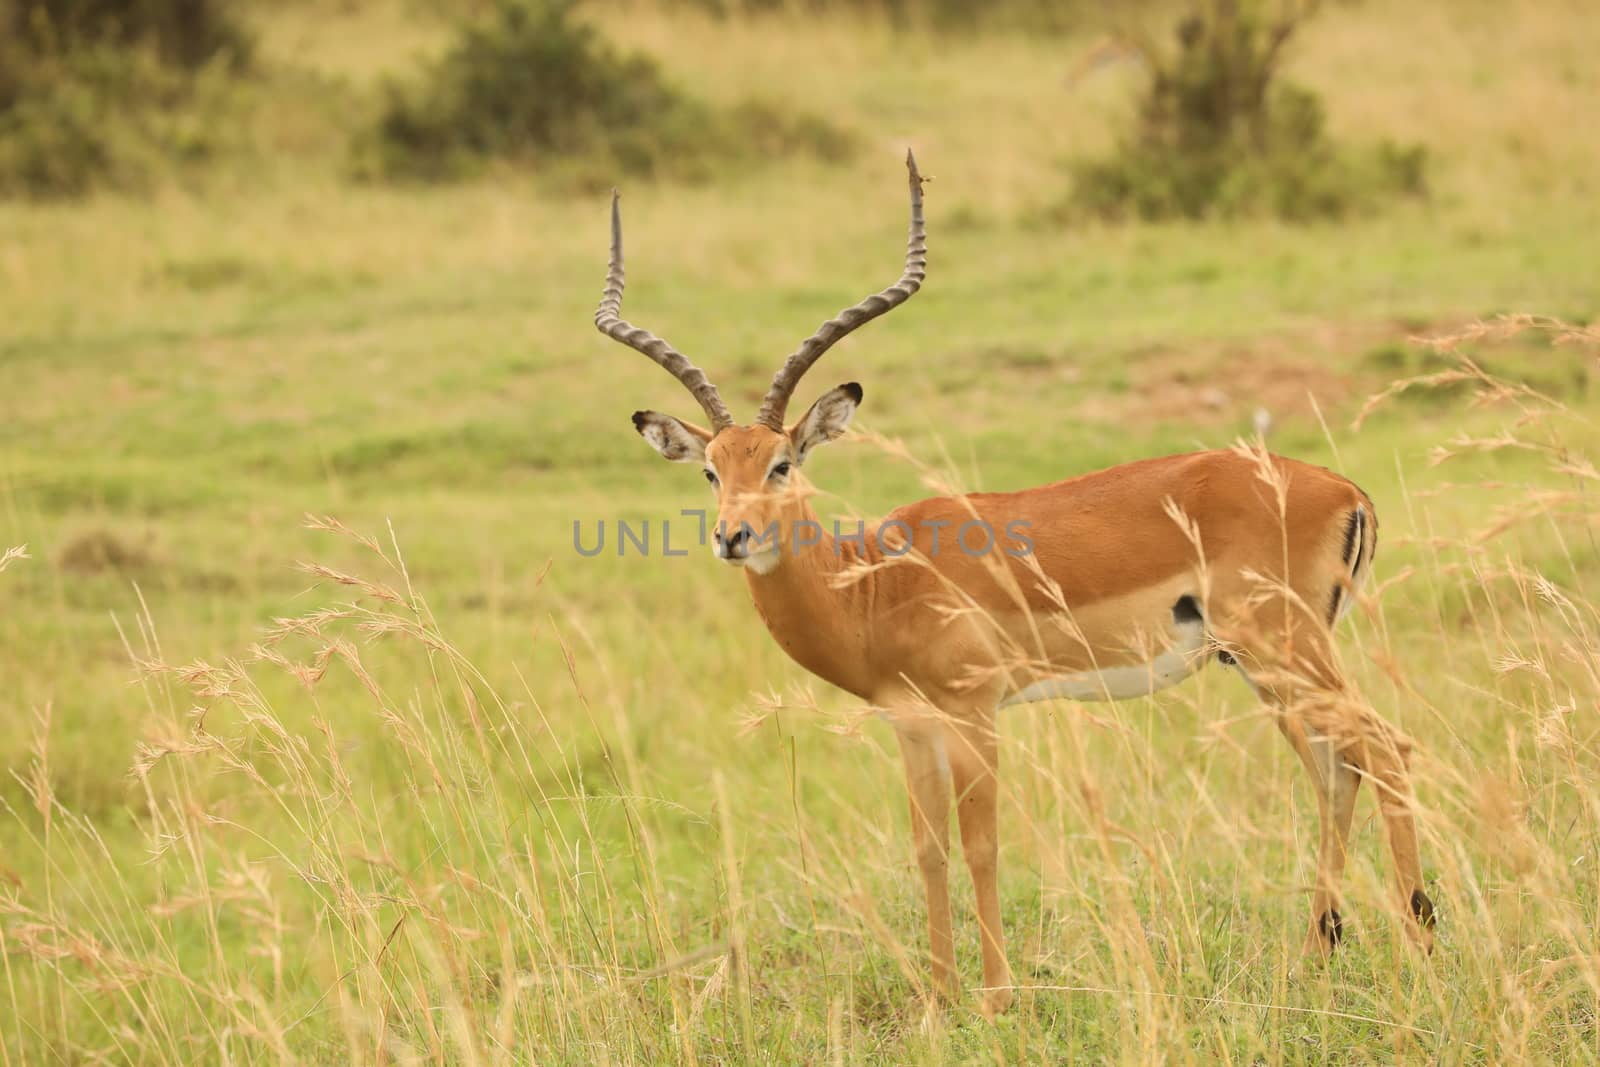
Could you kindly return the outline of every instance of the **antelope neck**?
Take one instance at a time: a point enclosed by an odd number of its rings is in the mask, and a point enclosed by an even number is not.
[[[778,565],[764,575],[744,570],[753,603],[772,636],[790,657],[813,674],[863,699],[871,699],[870,615],[873,603],[876,573],[871,571],[843,580],[844,571],[856,566],[880,561],[870,528],[864,538],[835,538],[824,530],[818,543],[793,548],[792,538],[783,547]],[[803,504],[798,521],[816,523],[816,516],[808,504]]]

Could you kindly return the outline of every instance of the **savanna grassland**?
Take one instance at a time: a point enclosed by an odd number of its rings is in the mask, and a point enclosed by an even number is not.
[[[1600,141],[1593,132],[1600,25],[1585,4],[1363,3],[1331,7],[1294,42],[1289,72],[1325,97],[1336,136],[1423,143],[1431,195],[1339,221],[1124,224],[1063,221],[1067,161],[1108,147],[1140,83],[1132,62],[1086,62],[1100,33],[950,32],[830,14],[713,19],[688,6],[591,5],[585,16],[710,102],[761,98],[823,115],[856,143],[850,159],[739,160],[695,181],[625,181],[630,316],[690,353],[748,419],[779,360],[827,314],[894,279],[904,246],[905,146],[929,175],[930,278],[913,302],[834,348],[802,386],[797,405],[839,381],[865,385],[859,432],[808,464],[828,514],[872,514],[939,488],[1016,489],[1136,457],[1232,443],[1266,410],[1272,449],[1345,471],[1373,496],[1382,525],[1375,581],[1345,630],[1346,663],[1378,709],[1415,737],[1426,875],[1441,917],[1438,951],[1424,962],[1403,947],[1370,790],[1357,809],[1342,949],[1326,968],[1299,960],[1316,840],[1316,805],[1297,760],[1243,685],[1217,669],[1146,701],[1018,708],[1002,718],[1002,890],[1020,1001],[992,1025],[966,999],[929,1019],[921,903],[898,759],[887,727],[786,660],[760,626],[740,578],[697,548],[685,557],[576,553],[573,523],[658,522],[709,502],[698,470],[661,463],[628,425],[635,408],[693,413],[682,387],[590,325],[605,265],[606,192],[588,179],[499,168],[456,185],[385,184],[353,178],[344,147],[386,77],[443,48],[449,29],[424,4],[280,2],[252,10],[262,83],[234,103],[231,149],[205,174],[68,203],[0,202],[0,554],[0,650],[0,1063],[226,1063],[1591,1062],[1600,1058],[1600,494],[1596,335],[1538,320],[1471,330],[1508,312],[1587,324],[1600,310]],[[954,866],[959,952],[967,982],[979,980],[970,886]],[[1368,405],[1392,380],[1430,377]]]

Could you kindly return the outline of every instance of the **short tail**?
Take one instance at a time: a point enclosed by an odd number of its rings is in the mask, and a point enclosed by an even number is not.
[[[1361,502],[1356,505],[1347,518],[1341,558],[1349,569],[1331,591],[1327,617],[1330,627],[1347,611],[1356,590],[1360,588],[1370,573],[1376,550],[1377,536],[1377,521],[1370,499],[1363,494]]]
[[[1352,515],[1357,527],[1358,550],[1351,566],[1350,576],[1352,589],[1359,589],[1370,573],[1376,552],[1378,527],[1375,511],[1370,500],[1363,495],[1363,502],[1357,505]]]

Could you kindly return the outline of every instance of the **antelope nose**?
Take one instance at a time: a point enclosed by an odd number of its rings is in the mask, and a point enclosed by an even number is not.
[[[747,557],[750,538],[750,531],[748,527],[742,524],[737,530],[726,532],[720,528],[716,533],[715,537],[718,547],[718,555],[728,559],[739,559]]]

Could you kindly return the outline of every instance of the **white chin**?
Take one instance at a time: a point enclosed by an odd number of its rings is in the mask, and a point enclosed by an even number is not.
[[[778,550],[772,549],[765,552],[759,552],[755,555],[748,555],[738,562],[759,574],[770,574],[774,567],[778,565]]]
[[[778,549],[767,549],[752,555],[725,555],[714,550],[714,556],[728,565],[751,569],[758,574],[771,574],[778,564],[778,557],[783,553]]]

